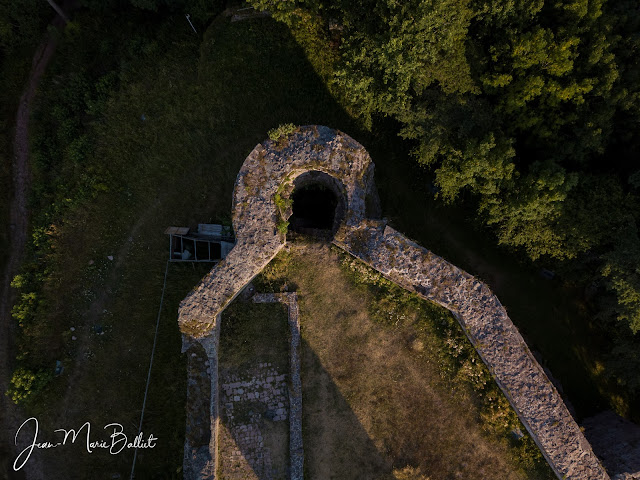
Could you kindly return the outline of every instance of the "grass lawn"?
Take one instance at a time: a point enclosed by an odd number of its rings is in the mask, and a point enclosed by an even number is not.
[[[275,368],[287,372],[289,368],[288,316],[286,307],[280,303],[254,303],[244,302],[237,299],[223,312],[220,335],[219,360],[220,369],[227,369],[242,370],[258,362],[271,363]]]
[[[310,478],[402,478],[421,479],[471,478],[548,479],[555,478],[529,436],[517,442],[511,436],[512,429],[522,427],[454,319],[444,310],[383,282],[371,270],[345,254],[341,255],[320,244],[294,243],[289,252],[281,253],[256,281],[256,289],[297,288],[300,303],[302,342],[303,432],[305,451],[305,474]]]
[[[28,407],[40,419],[42,431],[51,438],[53,429],[78,427],[89,420],[97,432],[107,423],[120,422],[132,438],[137,432],[167,252],[166,227],[228,220],[233,183],[238,169],[255,144],[264,139],[268,130],[283,123],[326,124],[349,131],[352,121],[334,101],[286,28],[266,18],[234,23],[219,17],[200,39],[176,27],[173,19],[162,25],[157,39],[145,45],[138,63],[123,73],[120,89],[106,101],[102,118],[86,127],[95,148],[80,167],[62,161],[55,171],[36,170],[36,180],[46,185],[93,172],[98,176],[88,184],[98,192],[93,198],[64,205],[64,191],[57,222],[48,231],[51,247],[39,268],[46,273],[37,318],[29,328],[31,361],[52,370],[58,358],[66,368]],[[183,452],[186,363],[180,352],[180,335],[176,324],[178,303],[205,273],[207,266],[170,266],[161,326],[143,429],[159,438],[157,448],[139,452],[136,471],[142,479],[179,477]],[[114,456],[99,451],[89,455],[80,448],[65,448],[54,453],[36,452],[47,462],[49,475],[58,478],[111,478],[111,474],[129,475],[133,452],[128,450]],[[83,29],[61,40],[59,53],[42,93],[43,109],[47,98],[74,69],[77,46],[96,34]],[[35,131],[47,125],[47,110],[37,113]],[[104,335],[96,335],[93,326],[103,326]]]

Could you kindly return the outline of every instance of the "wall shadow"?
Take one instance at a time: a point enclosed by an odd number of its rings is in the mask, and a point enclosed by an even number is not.
[[[312,347],[306,340],[301,339],[301,362],[303,417],[302,423],[305,452],[304,474],[306,478],[359,479],[374,479],[391,478],[393,467],[393,459],[379,450],[363,427],[350,405]]]
[[[220,423],[218,439],[218,449],[220,472],[225,478],[271,480],[290,478],[289,438],[290,429],[289,408],[289,390],[291,386],[288,353],[276,347],[277,356],[287,358],[268,357],[257,347],[250,344],[274,342],[279,332],[286,342],[288,337],[284,323],[280,331],[255,329],[246,324],[264,322],[259,312],[247,314],[246,309],[243,314],[252,318],[232,318],[237,324],[232,328],[224,325],[225,320],[230,320],[229,316],[222,315],[220,343],[220,364],[218,384]],[[300,350],[302,390],[302,431],[304,451],[304,478],[365,479],[390,478],[393,465],[391,458],[379,451],[363,427],[329,372],[324,367],[319,357],[307,341],[301,339]],[[231,367],[224,359],[233,357],[234,353],[228,350],[238,346],[246,352],[253,352],[255,360]],[[237,342],[239,328],[251,330],[251,337]],[[230,342],[228,336],[235,334],[236,338]]]
[[[301,344],[303,403],[302,429],[304,450],[304,478],[363,479],[389,478],[393,468],[393,460],[378,450],[326,369],[308,343],[303,340]],[[271,382],[273,388],[255,388],[247,385],[252,377],[230,378],[236,382],[228,382],[229,373],[221,371],[218,385],[220,400],[219,462],[224,478],[235,479],[254,478],[262,480],[289,479],[289,440],[288,393],[289,371],[283,382]],[[227,379],[226,385],[239,385],[243,398],[239,401],[228,403],[232,394],[225,393],[222,382]],[[268,400],[262,398],[247,400],[245,394],[258,394],[265,391],[270,392]],[[280,412],[279,401],[287,411],[285,419]]]

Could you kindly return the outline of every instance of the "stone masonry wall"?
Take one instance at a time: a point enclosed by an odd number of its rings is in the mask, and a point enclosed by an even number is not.
[[[372,267],[394,282],[428,300],[442,305],[453,313],[525,426],[558,477],[564,479],[605,480],[609,477],[554,387],[532,354],[497,298],[484,283],[403,236],[382,222],[368,221],[355,228],[346,226],[337,235],[334,243]]]
[[[330,175],[343,185],[346,209],[344,223],[348,225],[357,225],[365,215],[365,200],[368,193],[373,190],[373,164],[365,148],[344,133],[321,126],[299,127],[295,133],[276,142],[268,141],[257,145],[247,158],[238,174],[234,190],[232,213],[237,243],[226,258],[219,262],[191,293],[181,302],[178,322],[182,332],[194,338],[204,336],[215,327],[214,322],[217,317],[244,287],[268,264],[284,245],[286,241],[285,235],[277,231],[278,222],[286,220],[292,212],[280,212],[274,200],[277,194],[287,199],[293,189],[293,180],[303,173],[315,170]]]
[[[219,414],[218,375],[218,355],[220,318],[218,316],[215,329],[205,336],[195,341],[183,334],[182,353],[188,353],[188,377],[187,400],[186,431],[183,464],[183,479],[188,480],[215,480],[218,467],[218,436]],[[204,435],[203,429],[209,430],[208,434]],[[208,437],[208,444],[202,441]]]
[[[365,199],[375,197],[372,162],[366,150],[349,136],[326,127],[310,126],[300,128],[286,138],[257,145],[245,161],[236,180],[233,202],[233,219],[237,243],[226,259],[219,263],[183,301],[179,311],[179,327],[186,337],[207,339],[219,327],[219,315],[233,299],[269,262],[285,244],[286,238],[276,227],[292,213],[280,210],[275,201],[277,195],[286,200],[292,192],[294,179],[305,172],[318,171],[331,175],[344,186],[345,215],[333,242],[399,285],[445,307],[453,313],[559,479],[608,480],[608,475],[564,404],[557,391],[533,356],[497,298],[485,284],[378,221],[366,219]]]

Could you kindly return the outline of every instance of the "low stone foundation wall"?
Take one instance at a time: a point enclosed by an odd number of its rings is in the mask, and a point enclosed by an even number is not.
[[[196,340],[184,335],[182,352],[188,354],[187,422],[183,466],[183,476],[185,480],[216,480],[219,461],[218,457],[220,412],[218,361],[221,315],[218,315],[212,329],[207,335]],[[302,480],[304,455],[302,433],[302,389],[300,371],[300,324],[296,292],[279,294],[255,294],[251,299],[256,303],[271,303],[280,302],[288,306],[288,322],[290,333],[290,344],[289,361],[290,365],[289,404],[289,453],[290,457],[289,474],[290,480]],[[202,440],[206,437],[210,438],[208,444]],[[201,418],[206,408],[206,418]],[[202,430],[210,430],[210,435]]]
[[[302,480],[303,472],[304,454],[302,432],[302,390],[300,370],[300,329],[299,312],[296,292],[291,293],[273,294],[256,294],[252,297],[255,303],[266,303],[281,302],[288,306],[288,321],[290,332],[290,366],[289,405],[290,436],[289,441],[290,467],[289,476],[290,480]]]
[[[382,222],[365,221],[358,227],[345,227],[336,235],[335,244],[361,260],[400,286],[444,307],[453,313],[525,426],[558,477],[562,479],[603,480],[609,477],[554,387],[532,354],[497,298],[484,283],[405,237]]]
[[[217,448],[218,444],[219,409],[218,386],[218,353],[220,316],[218,316],[214,328],[208,335],[195,341],[183,334],[182,353],[188,353],[188,371],[186,430],[183,464],[183,479],[188,480],[215,480],[218,466]],[[208,437],[208,442],[203,441]]]
[[[600,413],[583,421],[583,426],[585,430],[585,436],[590,440],[594,450],[603,461],[613,480],[640,480],[640,427],[609,410]]]

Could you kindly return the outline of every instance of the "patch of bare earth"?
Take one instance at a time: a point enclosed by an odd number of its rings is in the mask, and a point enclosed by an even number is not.
[[[441,379],[435,354],[430,351],[428,343],[416,343],[410,321],[395,328],[371,321],[368,309],[372,296],[366,289],[353,285],[341,269],[337,256],[323,245],[294,246],[294,266],[291,275],[298,286],[302,327],[303,430],[305,449],[305,473],[308,478],[422,478],[439,479],[462,478],[470,479],[487,478],[521,479],[526,477],[510,464],[506,445],[484,435],[477,420],[477,410],[471,399],[462,392],[446,390]]]

